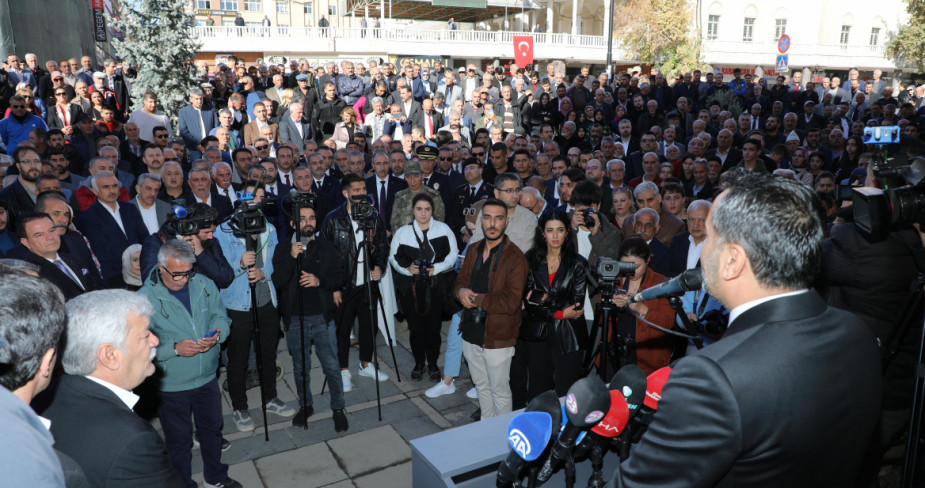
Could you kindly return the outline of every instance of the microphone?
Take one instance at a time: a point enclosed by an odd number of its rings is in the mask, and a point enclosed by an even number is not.
[[[549,442],[561,427],[561,421],[562,417],[558,399],[554,391],[550,390],[532,399],[528,404],[524,411],[511,421],[508,428],[508,441],[513,450],[499,466],[496,482],[498,488],[511,486],[519,480],[519,474],[524,463],[537,459],[546,449]]]
[[[611,408],[608,414],[615,409],[613,398],[615,392],[620,398],[620,404],[625,405],[627,413],[627,418],[618,431],[613,437],[623,434],[626,424],[638,411],[644,400],[646,388],[646,375],[636,364],[626,364],[615,373],[609,384],[611,399]],[[597,444],[602,444],[600,436],[586,436],[575,450],[577,458],[588,452],[592,451]],[[591,430],[600,430],[604,420]]]
[[[625,399],[621,391],[612,389],[610,393],[611,399],[611,406],[603,420],[593,427],[586,438],[591,438],[591,453],[590,458],[592,466],[592,472],[588,482],[589,488],[603,488],[606,483],[603,477],[603,459],[606,445],[609,441],[622,433],[629,421],[630,413]]]
[[[647,380],[646,392],[644,403],[639,412],[633,419],[631,442],[635,443],[639,441],[651,423],[657,410],[661,395],[662,390],[670,375],[672,368],[666,366],[650,374]]]
[[[610,396],[609,392],[601,379],[593,375],[581,379],[574,383],[567,393],[565,404],[568,421],[546,459],[537,477],[538,481],[542,483],[550,478],[554,470],[562,461],[569,459],[576,439],[580,433],[601,420],[610,408]]]
[[[685,271],[676,277],[640,292],[631,297],[626,303],[629,304],[661,298],[679,296],[688,291],[692,291],[700,289],[702,285],[702,275],[701,268],[695,268]]]

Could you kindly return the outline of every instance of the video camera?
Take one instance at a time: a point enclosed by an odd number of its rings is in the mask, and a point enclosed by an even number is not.
[[[266,213],[271,213],[277,210],[277,204],[275,199],[269,198],[262,200],[259,204],[254,201],[254,196],[252,192],[239,191],[237,194],[238,200],[238,206],[230,217],[229,222],[229,226],[236,235],[255,235],[263,233],[266,229],[267,222],[265,216]]]
[[[353,195],[351,198],[351,219],[356,222],[361,226],[372,227],[374,224],[374,220],[377,213],[371,197],[367,195]]]
[[[925,160],[919,148],[913,146],[913,141],[900,141],[900,130],[899,126],[865,128],[863,139],[865,143],[883,146],[883,153],[875,153],[871,163],[873,174],[883,182],[884,189],[865,187],[853,188],[853,201],[855,222],[861,229],[870,234],[882,236],[897,224],[907,224],[918,223],[925,226]]]
[[[284,209],[289,216],[297,223],[300,217],[296,212],[295,209],[310,208],[315,208],[315,195],[308,193],[303,193],[293,188],[290,191]]]
[[[618,261],[607,257],[600,257],[598,260],[598,268],[597,273],[599,277],[600,292],[602,301],[611,301],[614,295],[619,294],[625,294],[626,290],[616,288],[616,281],[619,276],[630,276],[634,274],[636,268],[634,263]]]
[[[179,199],[174,201],[173,210],[172,214],[168,218],[168,224],[175,230],[176,234],[184,237],[198,234],[200,230],[210,227],[216,223],[210,218],[193,218],[194,210],[185,206],[185,200]]]

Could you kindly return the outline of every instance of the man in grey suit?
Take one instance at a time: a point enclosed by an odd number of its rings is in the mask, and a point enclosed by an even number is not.
[[[616,471],[609,487],[682,487],[743,486],[783,487],[853,486],[859,466],[878,421],[880,401],[880,356],[876,339],[864,322],[853,314],[829,307],[811,287],[822,260],[825,224],[820,200],[811,188],[791,179],[745,176],[730,182],[729,188],[717,197],[706,220],[707,237],[701,252],[704,289],[731,311],[724,338],[675,364],[664,387],[653,422]]]
[[[198,88],[193,88],[189,94],[190,104],[182,108],[178,113],[180,134],[189,153],[191,160],[201,159],[203,149],[200,145],[201,141],[209,134],[211,130],[219,125],[216,113],[213,107],[204,105],[204,93]]]
[[[298,148],[301,156],[304,152],[304,147],[307,141],[312,140],[313,135],[309,121],[303,118],[303,108],[301,104],[293,104],[289,106],[288,116],[283,117],[279,123],[279,136],[281,144],[293,144]]]
[[[148,173],[143,173],[138,179],[135,185],[136,197],[128,201],[137,207],[140,212],[149,235],[157,232],[166,220],[172,211],[170,204],[157,198],[161,185],[161,181],[158,176]]]

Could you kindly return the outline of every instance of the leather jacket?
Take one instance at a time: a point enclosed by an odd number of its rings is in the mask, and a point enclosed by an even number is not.
[[[543,318],[545,323],[553,325],[553,329],[549,331],[550,336],[554,334],[563,354],[587,348],[589,344],[587,326],[583,317],[569,320],[554,318],[556,312],[577,303],[584,304],[588,269],[588,263],[581,255],[566,253],[561,256],[561,263],[550,286],[545,255],[539,258],[532,249],[526,255],[529,265],[524,303],[527,313],[534,317]],[[548,294],[547,299],[538,305],[526,301],[526,295],[532,289]]]
[[[357,269],[356,263],[357,249],[353,227],[346,206],[346,201],[328,214],[321,227],[321,236],[333,244],[338,251],[342,260],[343,268],[346,272],[348,277],[343,289],[349,290],[355,287],[357,272],[363,272],[362,268]],[[385,228],[377,214],[375,218],[375,227],[372,238],[373,242],[372,257],[370,264],[370,271],[377,265],[384,275],[388,262],[389,246],[386,236]]]

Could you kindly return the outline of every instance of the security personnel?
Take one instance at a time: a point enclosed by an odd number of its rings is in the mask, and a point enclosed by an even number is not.
[[[434,207],[433,218],[444,223],[446,219],[444,205],[439,191],[423,185],[423,170],[420,160],[415,156],[405,164],[404,177],[408,187],[397,193],[394,200],[391,218],[391,229],[397,229],[411,222],[413,218],[412,198],[418,193],[424,192],[430,195],[434,200]]]
[[[466,182],[455,189],[452,199],[447,223],[456,235],[459,248],[463,247],[462,235],[471,235],[466,226],[466,215],[474,215],[478,212],[473,207],[473,203],[493,197],[493,187],[482,179],[482,163],[475,158],[469,158],[462,162],[462,169]]]

